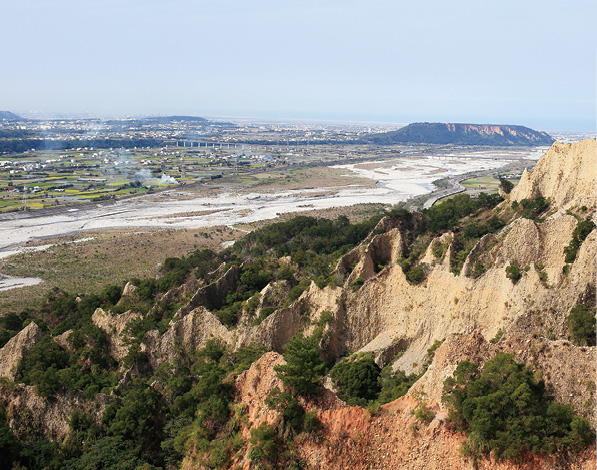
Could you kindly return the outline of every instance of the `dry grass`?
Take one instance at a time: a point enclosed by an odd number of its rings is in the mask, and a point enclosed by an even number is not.
[[[207,228],[179,230],[117,231],[88,232],[72,237],[64,237],[53,240],[44,240],[44,244],[56,244],[43,251],[22,253],[0,261],[0,271],[4,274],[16,276],[41,278],[46,282],[33,286],[0,292],[0,314],[8,312],[17,312],[27,307],[33,307],[41,300],[49,289],[56,287],[75,293],[90,293],[100,291],[104,286],[112,284],[121,284],[134,277],[152,277],[156,275],[158,265],[168,257],[185,255],[197,248],[219,248],[222,242],[240,238],[244,232],[224,227],[211,227]],[[93,236],[93,240],[76,243],[72,241]]]
[[[77,235],[41,241],[36,245],[54,245],[42,251],[31,251],[0,260],[0,273],[22,277],[38,277],[44,280],[42,284],[0,292],[0,315],[9,312],[19,312],[26,308],[32,308],[39,304],[49,290],[56,287],[72,293],[97,293],[107,285],[124,283],[134,277],[142,278],[153,277],[157,274],[158,267],[166,258],[185,255],[197,248],[219,249],[223,242],[241,238],[247,232],[272,223],[291,219],[300,213],[286,213],[275,219],[240,225],[234,228],[224,226],[177,230],[111,230],[81,233]],[[384,208],[383,204],[361,204],[355,206],[316,210],[306,210],[299,214],[317,217],[335,218],[343,214],[353,221],[365,219]],[[93,239],[72,243],[76,241],[89,238]]]
[[[314,168],[275,170],[252,175],[244,175],[222,179],[218,179],[204,183],[187,186],[183,191],[187,192],[191,191],[196,194],[213,195],[213,191],[232,191],[244,193],[268,191],[312,189],[321,189],[336,188],[348,186],[375,187],[375,181],[370,179],[357,177],[348,170],[328,167],[316,167]]]
[[[235,228],[247,231],[252,231],[273,223],[289,220],[298,215],[334,219],[342,215],[346,216],[352,221],[360,221],[368,218],[387,207],[385,205],[376,203],[369,204],[359,204],[351,206],[338,207],[326,209],[319,209],[307,210],[300,212],[280,214],[276,219],[264,220],[251,223],[235,225]]]

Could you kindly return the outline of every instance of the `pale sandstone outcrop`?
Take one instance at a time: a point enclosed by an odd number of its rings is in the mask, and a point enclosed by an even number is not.
[[[564,209],[574,206],[580,206],[595,207],[595,181],[597,173],[597,147],[595,139],[587,139],[582,141],[569,144],[556,142],[538,162],[532,171],[525,171],[519,183],[509,194],[509,201],[519,201],[523,199],[533,199],[541,195],[547,198],[551,198],[557,208]]]
[[[70,345],[68,341],[68,339],[72,333],[73,332],[72,328],[71,330],[68,330],[61,334],[57,336],[53,337],[53,340],[63,348],[67,350],[70,349]]]
[[[119,303],[126,298],[132,297],[137,288],[132,282],[127,282],[122,292],[121,297]]]
[[[464,275],[469,276],[473,273],[476,263],[489,264],[493,264],[493,260],[489,249],[496,243],[496,237],[492,234],[486,234],[480,239],[470,252],[465,261],[461,270]]]
[[[545,338],[522,334],[513,334],[495,344],[489,343],[478,331],[471,334],[462,334],[458,333],[450,335],[436,351],[433,361],[426,372],[409,390],[408,395],[415,396],[423,391],[425,398],[441,405],[444,380],[451,376],[461,361],[468,361],[481,365],[495,356],[498,351],[512,353],[517,361],[526,363],[539,372],[548,390],[558,402],[572,405],[578,413],[590,419],[595,425],[595,411],[592,405],[587,407],[587,395],[590,403],[594,402],[593,396],[596,373],[594,365],[596,347],[578,347],[565,340],[551,341]]]
[[[0,351],[0,377],[5,377],[13,380],[16,378],[18,365],[26,351],[39,341],[41,340],[44,334],[40,328],[35,322],[32,322],[8,341]]]
[[[240,277],[241,267],[237,266],[233,266],[214,282],[199,288],[193,296],[187,306],[183,308],[183,315],[195,308],[201,306],[211,310],[222,307],[224,297],[228,291],[233,290],[236,286]]]
[[[541,224],[525,218],[515,220],[508,228],[506,236],[496,251],[495,267],[505,267],[513,261],[518,261],[519,266],[523,267],[528,266],[532,267],[536,264],[543,264],[550,284],[557,285],[562,281],[562,269],[565,265],[564,254],[564,249],[570,242],[572,238],[572,233],[577,224],[576,217],[558,212]]]
[[[451,243],[440,261],[432,259],[431,244],[423,258],[430,261],[431,268],[421,285],[411,285],[396,262],[403,252],[407,228],[401,222],[386,216],[378,225],[385,233],[372,236],[339,260],[335,274],[345,287],[319,289],[314,285],[294,304],[271,315],[258,326],[245,323],[236,328],[233,334],[227,331],[222,338],[238,347],[253,343],[262,344],[277,351],[297,332],[310,334],[322,311],[329,310],[334,315],[330,325],[329,352],[337,355],[348,351],[371,350],[384,363],[390,359],[394,339],[399,337],[409,348],[393,365],[408,372],[420,370],[429,346],[453,333],[478,331],[487,339],[519,321],[534,310],[554,319],[544,321],[544,325],[559,323],[558,331],[562,331],[562,312],[568,312],[594,284],[596,247],[594,232],[583,243],[568,278],[563,278],[564,248],[570,241],[578,220],[562,211],[557,211],[541,224],[527,219],[516,220],[497,234],[483,237],[469,255],[460,276],[455,276],[449,269],[454,250]],[[506,277],[506,267],[517,261],[524,274],[516,284]],[[466,277],[477,261],[482,262],[486,270],[477,280]],[[349,286],[358,276],[366,281],[355,293]],[[554,178],[541,176],[541,169],[550,170],[543,165],[538,165],[534,178],[550,181]],[[453,238],[452,234],[443,234],[437,242],[447,245]],[[308,307],[312,323],[305,321],[304,312]],[[221,292],[227,287],[221,284],[217,289]],[[387,265],[379,273],[378,265]],[[547,275],[547,283],[539,277]],[[584,158],[592,158],[585,151]]]
[[[56,440],[63,438],[68,433],[71,416],[74,411],[84,412],[93,418],[96,422],[100,421],[103,413],[110,400],[108,395],[98,393],[92,401],[86,400],[80,395],[73,396],[66,393],[59,393],[51,397],[40,397],[33,386],[18,385],[12,392],[9,403],[6,409],[9,424],[17,436],[23,435],[27,437],[27,432],[42,430],[43,434],[47,439]]]
[[[208,340],[218,338],[231,345],[232,341],[232,334],[218,319],[213,313],[203,307],[197,307],[185,316],[171,323],[169,328],[162,336],[156,329],[148,332],[143,343],[143,347],[153,367],[157,367],[164,362],[173,362],[180,350],[191,353],[204,347]]]
[[[99,307],[93,314],[91,319],[93,324],[102,329],[107,335],[111,355],[117,359],[120,360],[126,356],[128,352],[127,336],[125,330],[130,321],[141,319],[142,315],[134,311],[130,311],[120,314],[113,314],[110,312],[106,312]]]
[[[453,239],[453,232],[447,232],[436,238],[429,245],[423,257],[420,262],[425,263],[431,266],[438,264],[442,264],[446,265],[446,261],[448,262],[447,266],[449,267],[448,253],[448,249]],[[433,247],[436,243],[443,246],[443,253],[438,259],[433,253]]]

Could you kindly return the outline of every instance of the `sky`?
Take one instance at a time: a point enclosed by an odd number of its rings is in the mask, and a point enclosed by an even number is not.
[[[209,0],[0,0],[0,109],[21,113],[88,113],[96,116],[171,115],[175,114],[265,119],[302,119],[404,123],[419,121],[440,121],[526,125],[541,130],[594,131],[596,125],[597,1],[527,0],[473,1],[463,0]]]

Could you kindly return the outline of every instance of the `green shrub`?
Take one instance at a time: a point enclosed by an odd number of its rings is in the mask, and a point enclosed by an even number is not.
[[[318,322],[318,326],[322,327],[332,322],[334,317],[332,312],[327,310],[322,312],[320,318]]]
[[[275,366],[274,370],[286,386],[294,390],[296,393],[308,395],[316,395],[321,389],[321,382],[326,370],[325,363],[321,360],[318,345],[319,340],[315,335],[310,337],[304,337],[300,334],[294,337],[285,347],[284,358],[287,364]]]
[[[282,425],[289,428],[298,433],[302,431],[305,412],[304,410],[297,400],[289,391],[281,392],[279,388],[275,387],[266,398],[265,403],[269,408],[282,412]]]
[[[279,308],[277,307],[265,307],[260,310],[258,317],[253,321],[253,325],[258,325],[265,319],[273,313]]]
[[[434,257],[440,259],[443,255],[444,253],[446,248],[445,244],[441,243],[439,240],[435,240],[432,244],[431,246],[431,250]]]
[[[498,352],[494,358],[486,363],[482,371],[474,364],[464,361],[459,364],[452,378],[445,380],[443,400],[448,406],[450,418],[458,430],[465,431],[467,439],[463,447],[464,453],[476,458],[492,454],[497,460],[516,459],[526,452],[547,454],[566,449],[582,449],[592,441],[594,436],[587,421],[575,415],[571,406],[554,402],[545,390],[543,383],[537,381],[532,371],[523,364],[515,362],[514,355]]]
[[[358,290],[365,282],[365,279],[361,277],[357,277],[350,285],[350,286],[353,292]]]
[[[309,433],[313,433],[318,431],[322,428],[322,424],[318,418],[315,411],[310,411],[305,414],[303,422],[303,428],[305,432]]]
[[[391,370],[391,366],[387,366],[382,372],[380,377],[381,387],[381,391],[377,399],[377,404],[382,405],[391,402],[405,395],[420,376],[416,374],[406,375],[404,371],[400,370],[393,372]]]
[[[574,230],[572,235],[572,239],[569,245],[564,248],[565,258],[565,263],[573,263],[575,260],[579,249],[582,243],[595,227],[594,223],[591,219],[587,217],[586,219],[578,222]]]
[[[490,341],[491,344],[496,344],[500,341],[504,334],[504,330],[500,329],[496,332],[496,334]]]
[[[379,379],[381,370],[370,356],[359,359],[342,361],[332,368],[330,375],[335,385],[339,390],[339,397],[344,400],[348,400],[352,398],[367,400],[375,400],[378,396],[381,390]]]
[[[591,309],[584,304],[580,304],[570,310],[566,323],[570,339],[577,345],[582,346],[596,346],[596,320],[595,316],[596,310],[595,308]]]
[[[424,265],[420,264],[408,270],[406,274],[406,278],[408,282],[414,285],[418,285],[424,280],[426,275]]]
[[[526,218],[533,220],[538,220],[539,215],[545,211],[549,206],[550,202],[542,196],[538,196],[537,198],[531,200],[527,199],[520,200],[520,205],[522,208],[521,217]]]
[[[246,311],[249,316],[253,316],[259,304],[261,296],[260,293],[256,293],[247,301],[246,306]]]
[[[522,278],[522,272],[520,268],[516,262],[511,262],[511,264],[507,267],[506,268],[506,277],[512,281],[514,285],[515,284]]]
[[[571,265],[567,264],[563,266],[562,270],[562,274],[566,277],[569,275],[571,267]]]
[[[511,181],[501,178],[500,179],[500,187],[505,194],[510,194],[510,193],[514,187],[514,185]]]
[[[428,424],[432,421],[435,415],[428,407],[425,403],[422,402],[418,404],[416,408],[412,410],[412,413],[418,421],[421,421]]]
[[[280,457],[279,452],[280,445],[275,432],[269,423],[265,422],[258,427],[251,430],[251,436],[249,441],[252,445],[248,455],[251,463],[259,467],[267,470],[277,468],[277,464]]]

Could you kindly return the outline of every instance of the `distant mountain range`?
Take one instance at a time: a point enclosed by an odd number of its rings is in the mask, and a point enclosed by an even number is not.
[[[11,112],[7,111],[0,111],[0,119],[11,120],[20,120],[23,119],[19,116]]]
[[[555,140],[547,133],[534,130],[524,126],[508,125],[478,124],[448,123],[413,123],[395,131],[373,134],[365,137],[361,140],[366,143],[384,144],[409,143],[473,145],[498,146],[532,146],[551,145]]]

